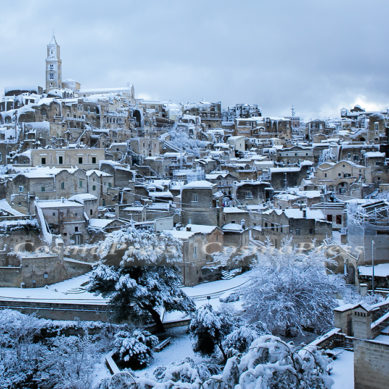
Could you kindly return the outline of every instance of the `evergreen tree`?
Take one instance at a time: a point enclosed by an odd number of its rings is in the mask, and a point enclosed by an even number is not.
[[[168,311],[175,310],[189,312],[194,311],[194,303],[180,288],[181,281],[174,264],[181,262],[181,249],[180,242],[168,235],[159,235],[146,231],[138,231],[133,228],[110,234],[104,242],[102,248],[102,255],[107,262],[113,262],[119,255],[121,259],[117,265],[111,265],[103,263],[98,264],[92,272],[88,289],[93,292],[97,292],[110,299],[110,303],[113,308],[115,319],[120,320],[125,320],[129,319],[134,322],[146,322],[152,318],[158,331],[164,330],[160,316],[163,310]],[[116,250],[112,251],[112,246],[116,246]]]

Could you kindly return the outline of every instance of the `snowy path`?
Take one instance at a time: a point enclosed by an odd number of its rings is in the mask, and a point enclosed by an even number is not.
[[[151,365],[144,369],[140,371],[136,371],[135,374],[139,376],[143,376],[148,375],[152,377],[151,372],[152,374],[153,370],[159,366],[166,366],[174,362],[179,362],[183,360],[188,357],[192,358],[193,360],[202,359],[194,353],[191,340],[189,336],[186,332],[187,328],[185,327],[178,327],[167,330],[167,334],[171,337],[171,342],[169,346],[164,349],[160,352],[153,354],[153,361]]]
[[[0,298],[9,299],[29,299],[50,301],[56,300],[83,302],[105,302],[106,300],[100,297],[86,291],[82,285],[88,281],[89,277],[89,273],[62,282],[39,288],[26,288],[4,287],[0,287]],[[200,284],[193,287],[184,287],[183,289],[187,295],[191,297],[195,300],[202,300],[206,301],[209,295],[212,299],[238,288],[248,282],[250,275],[250,271],[228,280],[222,280]]]
[[[332,351],[340,353],[336,359],[331,364],[332,368],[332,372],[331,377],[334,381],[334,386],[333,384],[332,389],[354,389],[354,352],[344,350],[344,349],[337,348]]]
[[[242,274],[228,280],[221,280],[210,282],[200,284],[193,287],[184,287],[183,290],[187,295],[191,297],[195,300],[206,300],[208,296],[212,298],[219,297],[225,293],[237,289],[245,284],[249,281],[251,272],[247,272]]]

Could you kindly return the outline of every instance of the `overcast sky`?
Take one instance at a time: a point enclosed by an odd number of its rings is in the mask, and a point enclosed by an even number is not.
[[[385,0],[251,0],[152,1],[116,0],[80,0],[52,1],[2,0],[0,10],[0,87],[30,85],[44,85],[46,46],[54,32],[61,49],[63,79],[71,78],[80,82],[84,88],[126,86],[129,82],[134,84],[137,97],[183,102],[190,101],[222,101],[223,106],[239,103],[256,103],[261,107],[264,115],[290,115],[290,108],[293,104],[297,114],[307,119],[327,115],[338,116],[340,108],[359,103],[370,109],[378,109],[389,106],[389,52],[388,48],[389,26],[389,1]]]

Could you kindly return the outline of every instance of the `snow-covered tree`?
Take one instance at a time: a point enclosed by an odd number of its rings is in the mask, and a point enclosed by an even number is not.
[[[102,251],[104,258],[121,258],[118,264],[111,266],[101,263],[96,266],[92,272],[88,289],[93,292],[101,293],[105,297],[109,297],[116,319],[121,320],[129,319],[134,322],[145,322],[151,319],[155,322],[158,331],[164,330],[160,316],[162,311],[181,311],[190,312],[194,310],[194,303],[180,288],[181,281],[176,269],[175,264],[181,261],[181,247],[179,241],[168,235],[159,235],[146,231],[138,231],[133,228],[116,232],[107,237],[102,246]],[[111,250],[114,245],[116,251]]]
[[[93,372],[102,355],[107,352],[107,345],[111,339],[102,331],[97,338],[87,335],[73,336],[56,335],[66,328],[62,322],[55,325],[53,321],[41,319],[9,310],[1,310],[0,315],[0,388],[57,388],[92,389],[92,382]],[[80,327],[81,332],[86,332]]]
[[[233,318],[230,316],[221,312],[215,311],[209,303],[197,309],[192,318],[189,329],[194,340],[194,351],[198,352],[204,355],[209,355],[214,354],[216,346],[219,348],[225,360],[228,358],[223,348],[223,339],[230,333],[234,326]]]
[[[153,374],[158,383],[154,383],[151,387],[169,388],[201,388],[204,382],[208,380],[212,375],[221,373],[221,366],[208,362],[206,363],[194,361],[190,358],[187,358],[182,361],[173,363],[166,367],[164,366],[158,368],[154,370]]]
[[[175,128],[169,131],[170,144],[172,144],[175,149],[187,152],[187,153],[195,155],[197,158],[200,154],[200,150],[205,148],[209,142],[202,141],[190,136],[187,132],[177,130]]]
[[[121,331],[115,334],[114,349],[115,354],[120,364],[131,369],[140,369],[146,367],[152,359],[152,349],[158,342],[158,338],[152,335],[147,331],[135,330],[131,332],[127,331]]]
[[[328,375],[326,358],[314,348],[308,349],[296,350],[289,344],[276,337],[269,335],[264,335],[254,340],[251,344],[247,351],[241,358],[233,357],[229,359],[222,373],[219,377],[227,386],[239,389],[256,388],[265,389],[269,388],[286,389],[294,388],[297,389],[320,389],[329,388],[333,382]],[[210,383],[218,377],[213,377]],[[212,386],[205,385],[205,387],[212,388]]]
[[[332,380],[329,376],[327,366],[327,359],[323,354],[313,347],[298,349],[276,337],[271,335],[264,335],[256,338],[251,342],[243,353],[230,357],[224,367],[215,364],[210,361],[197,363],[189,358],[181,362],[175,362],[166,367],[159,367],[153,371],[154,378],[137,379],[137,388],[142,389],[156,388],[161,389],[175,388],[186,389],[222,389],[226,388],[247,389],[255,388],[264,389],[323,389],[331,387]]]
[[[336,161],[336,156],[334,151],[332,148],[323,149],[319,157],[319,163],[322,163],[330,161]]]
[[[227,356],[230,357],[241,354],[247,352],[249,346],[259,335],[257,330],[248,326],[241,326],[236,329],[229,334],[228,334],[223,343],[223,348]]]
[[[245,315],[249,322],[253,323],[260,322],[272,333],[290,337],[306,328],[310,328],[319,334],[332,326],[333,316],[333,310],[337,305],[336,296],[344,287],[344,282],[342,278],[328,273],[326,266],[328,260],[319,248],[307,253],[300,253],[286,242],[279,250],[270,247],[259,255],[258,262],[248,286],[242,289]]]

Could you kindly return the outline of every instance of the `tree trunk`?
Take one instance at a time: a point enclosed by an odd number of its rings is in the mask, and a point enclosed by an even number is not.
[[[148,305],[143,305],[142,308],[149,312],[151,315],[155,323],[157,332],[165,332],[165,330],[159,314],[156,310],[154,310],[152,306]]]
[[[224,365],[226,363],[228,358],[227,359],[227,355],[226,355],[221,343],[218,343],[218,346],[223,356],[224,361]]]

